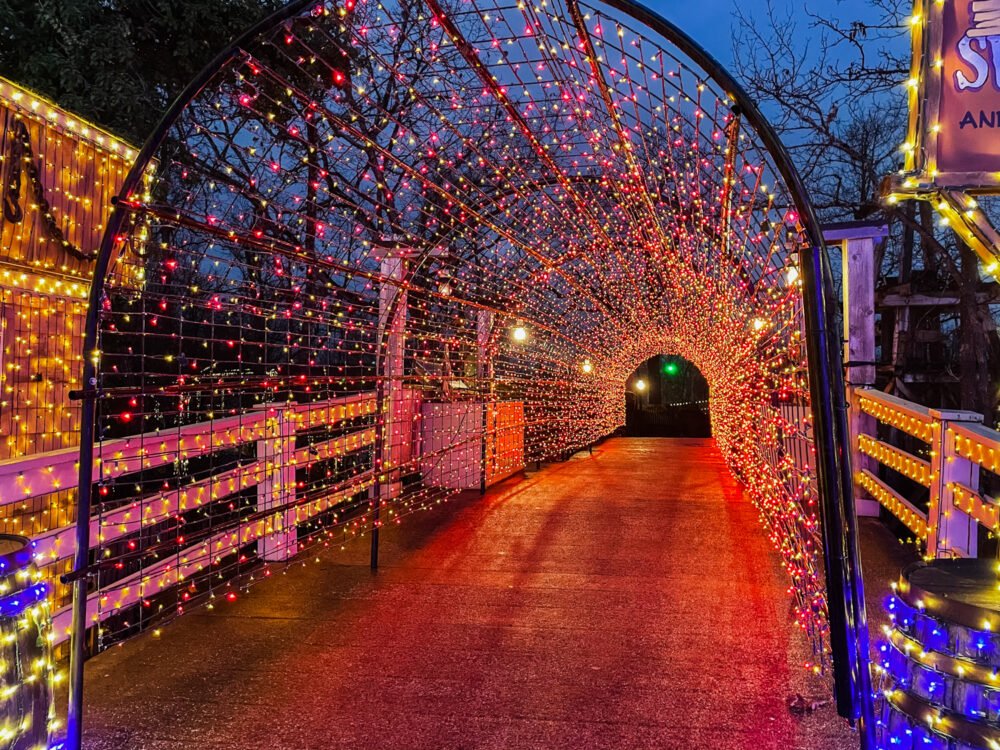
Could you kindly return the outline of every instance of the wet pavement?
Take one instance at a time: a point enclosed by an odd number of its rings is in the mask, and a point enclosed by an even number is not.
[[[572,459],[504,483],[483,497],[463,497],[385,531],[379,572],[369,571],[367,538],[330,551],[254,587],[235,602],[187,614],[155,636],[146,634],[104,653],[87,663],[87,747],[96,750],[162,750],[182,748],[253,750],[572,748],[695,750],[837,750],[857,747],[855,736],[829,705],[803,717],[788,710],[790,695],[822,695],[827,684],[801,667],[812,656],[792,621],[787,579],[746,500],[710,440],[614,439]],[[871,601],[912,555],[874,521],[862,526]]]

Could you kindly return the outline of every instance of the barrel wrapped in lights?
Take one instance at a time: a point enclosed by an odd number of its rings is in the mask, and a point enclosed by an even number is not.
[[[51,622],[48,600],[48,587],[33,564],[29,539],[20,536],[0,535],[0,750],[34,750],[47,747],[50,730],[55,729],[51,687],[54,677],[49,645]]]
[[[878,668],[882,681],[882,702],[879,725],[880,747],[910,750],[992,750],[1000,746],[1000,579],[997,561],[962,559],[915,563],[904,571],[886,605],[891,623],[885,630],[886,640],[881,643]]]

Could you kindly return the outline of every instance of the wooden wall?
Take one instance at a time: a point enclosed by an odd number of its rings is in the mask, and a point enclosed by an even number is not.
[[[0,315],[0,461],[77,445],[79,404],[69,402],[68,391],[79,387],[84,319],[93,266],[112,203],[137,153],[132,147],[28,91],[0,77]]]
[[[94,256],[100,244],[112,197],[116,194],[135,156],[134,148],[0,78],[0,148],[3,191],[9,191],[11,177],[20,169],[20,204],[24,219],[14,222],[0,211],[0,263],[74,279],[90,279],[93,262],[77,256]],[[39,205],[29,162],[33,162],[44,197],[51,207],[52,222],[47,222]],[[73,250],[68,250],[52,233],[53,224]],[[28,132],[30,155],[21,146],[23,129]],[[20,153],[20,165],[12,156]]]

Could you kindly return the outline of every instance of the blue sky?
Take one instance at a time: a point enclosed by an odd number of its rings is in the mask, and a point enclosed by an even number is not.
[[[765,0],[638,0],[681,27],[722,63],[728,65],[731,61],[732,10],[738,5],[751,15],[759,7],[762,11],[766,6]],[[808,23],[803,9],[807,7],[812,11],[845,19],[870,18],[872,12],[869,3],[864,0],[775,0],[776,8],[789,7],[791,14],[800,17],[800,31],[806,31]]]

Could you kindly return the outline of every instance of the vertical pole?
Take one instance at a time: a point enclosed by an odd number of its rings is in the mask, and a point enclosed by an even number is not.
[[[373,572],[378,569],[380,508],[383,482],[382,477],[383,466],[382,461],[382,454],[384,449],[385,419],[384,398],[385,390],[382,377],[378,377],[376,388],[376,400],[377,416],[373,466],[374,474],[374,481],[371,493],[374,504],[371,536],[370,559],[370,567]]]
[[[76,520],[76,548],[74,556],[74,576],[72,595],[72,612],[66,750],[82,750],[83,726],[83,714],[84,664],[86,653],[87,607],[89,576],[90,524],[93,477],[93,456],[95,427],[97,378],[96,367],[91,346],[84,349],[84,381],[85,390],[81,413],[81,437],[79,478]]]
[[[980,474],[978,465],[957,454],[954,449],[955,435],[952,425],[956,423],[981,424],[984,420],[983,415],[968,411],[936,410],[932,409],[929,414],[934,418],[932,444],[930,498],[928,508],[928,526],[926,556],[930,558],[947,557],[976,557],[978,544],[978,522],[953,506],[955,484],[959,483],[972,490],[978,491]]]
[[[261,405],[261,409],[265,410],[266,433],[264,439],[257,441],[257,461],[263,464],[263,480],[257,484],[257,506],[259,511],[273,511],[271,518],[275,528],[260,541],[259,555],[264,562],[284,561],[295,555],[297,544],[297,533],[293,503],[295,499],[295,428],[291,403]]]
[[[489,429],[490,416],[493,406],[491,397],[493,386],[493,363],[490,354],[489,347],[492,336],[495,318],[495,313],[487,310],[477,310],[476,317],[477,352],[477,386],[482,404],[481,447],[481,469],[480,494],[485,495],[488,483],[487,470],[491,447]],[[488,384],[488,391],[482,387],[485,380]],[[495,451],[496,436],[493,436],[493,447]]]
[[[488,464],[490,459],[491,449],[495,452],[496,447],[495,436],[491,439],[491,421],[495,428],[496,420],[493,411],[493,404],[484,401],[480,404],[481,418],[480,457],[480,496],[485,495],[488,481]]]
[[[803,302],[807,331],[806,341],[816,455],[816,466],[821,515],[831,643],[838,713],[846,718],[858,721],[862,750],[875,749],[873,697],[869,670],[869,646],[860,561],[858,554],[856,514],[852,497],[853,478],[851,472],[843,378],[840,368],[840,350],[829,329],[833,295],[829,260],[821,240],[802,252]]]
[[[405,251],[387,251],[381,261],[380,272],[382,278],[379,294],[379,313],[376,361],[377,380],[376,393],[378,414],[374,450],[374,467],[375,478],[372,494],[374,506],[371,545],[371,569],[377,569],[381,506],[384,500],[394,495],[402,486],[393,477],[399,474],[399,465],[404,459],[404,441],[410,442],[411,436],[402,432],[404,427],[412,433],[412,423],[403,425],[404,403],[405,334],[407,311],[407,296],[404,286],[407,267]],[[394,438],[393,431],[399,432]]]
[[[843,316],[846,383],[849,401],[848,421],[852,469],[856,472],[866,469],[876,470],[875,461],[859,451],[859,438],[861,434],[874,435],[876,426],[875,419],[858,408],[856,389],[873,386],[875,382],[875,286],[874,240],[871,236],[845,239],[842,246]],[[854,488],[857,515],[878,517],[880,504],[868,495],[865,490],[855,483]]]

